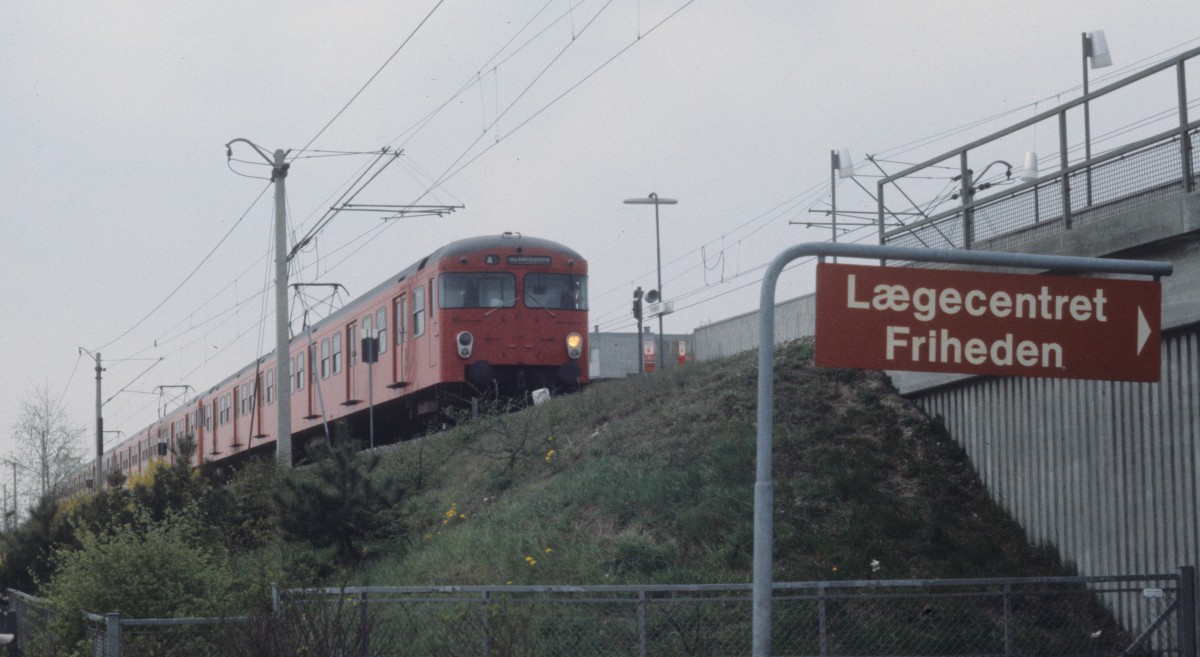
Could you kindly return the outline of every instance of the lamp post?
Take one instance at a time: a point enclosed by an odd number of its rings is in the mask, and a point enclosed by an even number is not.
[[[657,290],[660,301],[665,304],[662,288],[661,261],[661,247],[659,223],[659,205],[673,205],[677,203],[677,199],[661,198],[655,193],[651,193],[645,198],[625,199],[624,204],[653,204],[655,209],[656,256],[657,268]],[[663,349],[663,313],[659,312],[658,317],[659,329],[657,343],[656,368],[664,366],[666,358]]]
[[[855,171],[849,150],[844,149],[840,151],[831,151],[831,216],[832,242],[837,243],[837,218],[836,183],[838,178],[854,177]],[[834,256],[833,262],[838,262]]]
[[[1090,162],[1091,158],[1090,137],[1090,111],[1087,96],[1089,92],[1089,79],[1088,72],[1090,59],[1091,68],[1101,68],[1110,66],[1112,62],[1103,31],[1099,30],[1094,32],[1082,33],[1082,49],[1083,95],[1085,99],[1083,104],[1085,143],[1085,161],[1089,163],[1087,170],[1087,205],[1092,205],[1092,192]]]

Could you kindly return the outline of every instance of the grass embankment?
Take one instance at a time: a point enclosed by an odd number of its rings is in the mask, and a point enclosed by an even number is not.
[[[407,539],[373,543],[358,581],[380,585],[678,583],[748,582],[751,578],[756,380],[755,354],[668,369],[654,376],[594,384],[580,394],[559,397],[539,407],[474,419],[449,430],[388,448],[379,471],[398,478],[407,489],[398,514],[410,529]],[[774,460],[776,581],[1065,575],[1053,553],[1027,545],[1019,525],[988,499],[963,451],[917,408],[899,396],[880,372],[814,368],[809,343],[795,343],[777,349]]]

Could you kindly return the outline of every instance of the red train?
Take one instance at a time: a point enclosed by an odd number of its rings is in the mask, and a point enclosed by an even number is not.
[[[369,399],[373,401],[374,434],[377,443],[394,442],[435,419],[445,404],[488,394],[517,395],[543,387],[558,389],[578,387],[587,381],[587,263],[577,252],[555,242],[508,232],[498,236],[468,238],[445,245],[290,340],[290,378],[285,382],[276,381],[272,352],[105,452],[104,472],[140,473],[184,435],[194,435],[198,444],[196,462],[231,459],[275,448],[277,394],[291,394],[293,441],[323,434],[326,423],[346,419],[358,436],[367,436]],[[362,352],[364,335],[378,338],[376,362]]]

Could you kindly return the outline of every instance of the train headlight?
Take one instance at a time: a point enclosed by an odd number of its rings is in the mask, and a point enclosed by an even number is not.
[[[457,349],[459,357],[463,359],[467,359],[472,355],[474,339],[470,332],[462,331],[457,336]]]
[[[570,333],[566,338],[566,345],[568,354],[571,359],[579,359],[582,353],[582,337],[577,333]]]

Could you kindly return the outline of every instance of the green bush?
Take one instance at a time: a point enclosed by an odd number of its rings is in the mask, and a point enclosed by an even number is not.
[[[61,548],[54,554],[55,573],[43,589],[58,613],[53,625],[43,639],[58,645],[41,647],[64,655],[84,637],[82,611],[102,614],[114,612],[128,618],[164,618],[200,615],[226,615],[245,606],[253,592],[245,590],[242,580],[236,577],[226,552],[198,539],[205,535],[191,510],[170,515],[153,523],[143,514],[134,524],[120,525],[97,532],[84,530],[79,533],[79,549]]]
[[[333,547],[338,565],[354,567],[364,558],[364,542],[384,530],[392,521],[388,514],[404,493],[390,477],[371,477],[381,459],[376,453],[360,453],[358,443],[341,434],[337,445],[330,447],[319,441],[310,444],[308,451],[315,459],[312,472],[292,471],[280,480],[281,488],[273,497],[278,509],[280,526],[287,538],[304,541],[319,550]]]

